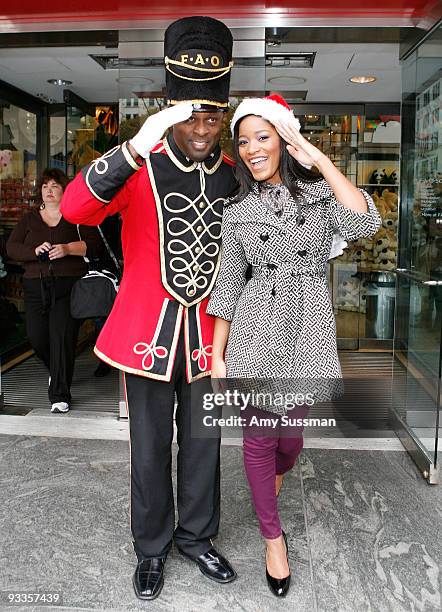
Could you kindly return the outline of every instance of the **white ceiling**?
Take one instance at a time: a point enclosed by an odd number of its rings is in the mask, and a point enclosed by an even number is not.
[[[316,59],[312,69],[288,68],[238,67],[233,69],[231,90],[255,91],[259,94],[265,90],[279,91],[307,90],[307,102],[398,102],[401,98],[401,74],[398,44],[331,44],[304,43],[283,45],[268,51],[316,51]],[[90,102],[112,102],[133,96],[132,91],[160,91],[164,83],[164,73],[163,69],[121,70],[105,70],[88,56],[92,54],[115,55],[118,51],[97,45],[89,47],[61,47],[14,49],[0,49],[0,79],[34,95],[43,94],[57,102],[62,102],[62,88],[46,83],[49,78],[60,78],[72,81],[71,90]],[[349,77],[363,74],[374,75],[378,80],[370,85],[357,85],[349,82]],[[306,79],[306,83],[292,82],[291,77],[300,77]]]

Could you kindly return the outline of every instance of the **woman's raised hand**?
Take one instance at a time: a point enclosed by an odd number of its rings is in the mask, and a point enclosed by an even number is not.
[[[283,122],[279,120],[274,124],[278,133],[287,143],[287,149],[290,155],[302,165],[307,167],[317,165],[318,161],[325,155],[299,133],[296,121]]]

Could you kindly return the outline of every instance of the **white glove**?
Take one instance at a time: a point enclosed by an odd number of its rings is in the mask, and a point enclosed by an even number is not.
[[[183,102],[163,110],[153,115],[148,117],[139,131],[129,142],[140,156],[146,158],[150,152],[163,136],[166,130],[175,124],[188,119],[192,114],[193,110],[193,106],[192,102]]]
[[[335,231],[333,235],[333,239],[328,260],[335,258],[343,254],[343,250],[348,247],[348,242],[344,240],[342,236],[339,231]]]

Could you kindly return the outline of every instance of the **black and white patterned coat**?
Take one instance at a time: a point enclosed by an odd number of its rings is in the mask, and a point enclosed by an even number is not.
[[[337,351],[335,322],[328,287],[326,271],[334,231],[339,230],[345,240],[353,240],[374,234],[381,225],[381,219],[372,199],[365,191],[361,190],[368,204],[368,213],[358,213],[340,204],[325,179],[314,183],[299,183],[304,193],[299,205],[303,217],[297,221],[297,205],[291,197],[282,215],[278,216],[267,207],[261,199],[257,186],[240,202],[228,203],[224,209],[222,234],[223,250],[220,272],[207,309],[208,313],[232,322],[226,352],[227,377],[238,378],[342,378]],[[246,283],[246,269],[252,265],[252,278]]]

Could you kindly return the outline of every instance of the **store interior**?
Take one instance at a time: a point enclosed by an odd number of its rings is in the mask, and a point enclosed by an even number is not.
[[[373,197],[382,217],[382,227],[373,238],[355,241],[329,265],[329,282],[341,354],[367,354],[374,369],[382,352],[382,374],[392,379],[392,397],[398,401],[398,418],[436,453],[436,417],[439,407],[442,297],[438,282],[442,277],[442,225],[441,182],[442,171],[441,84],[441,31],[440,27],[412,53],[404,54],[402,28],[389,27],[273,28],[233,28],[235,65],[231,85],[231,113],[242,98],[278,92],[288,100],[301,123],[302,133],[323,151],[354,184],[367,190]],[[37,174],[47,165],[63,169],[71,179],[83,166],[114,145],[131,137],[146,117],[164,106],[164,69],[162,63],[164,29],[0,34],[0,349],[3,403],[11,410],[24,412],[45,407],[44,369],[34,357],[27,340],[23,320],[24,307],[20,266],[8,259],[4,245],[14,225],[34,203]],[[92,355],[94,328],[89,320],[82,325],[73,390],[78,410],[124,414],[122,386],[115,370],[107,379],[95,380],[92,373],[98,362]],[[429,398],[419,415],[415,399],[423,387],[414,387],[419,373]],[[231,146],[227,121],[222,143],[227,152]],[[403,404],[404,380],[410,398]],[[411,276],[402,275],[398,270],[412,270]],[[392,367],[393,359],[404,368]],[[35,391],[35,379],[43,383]]]

